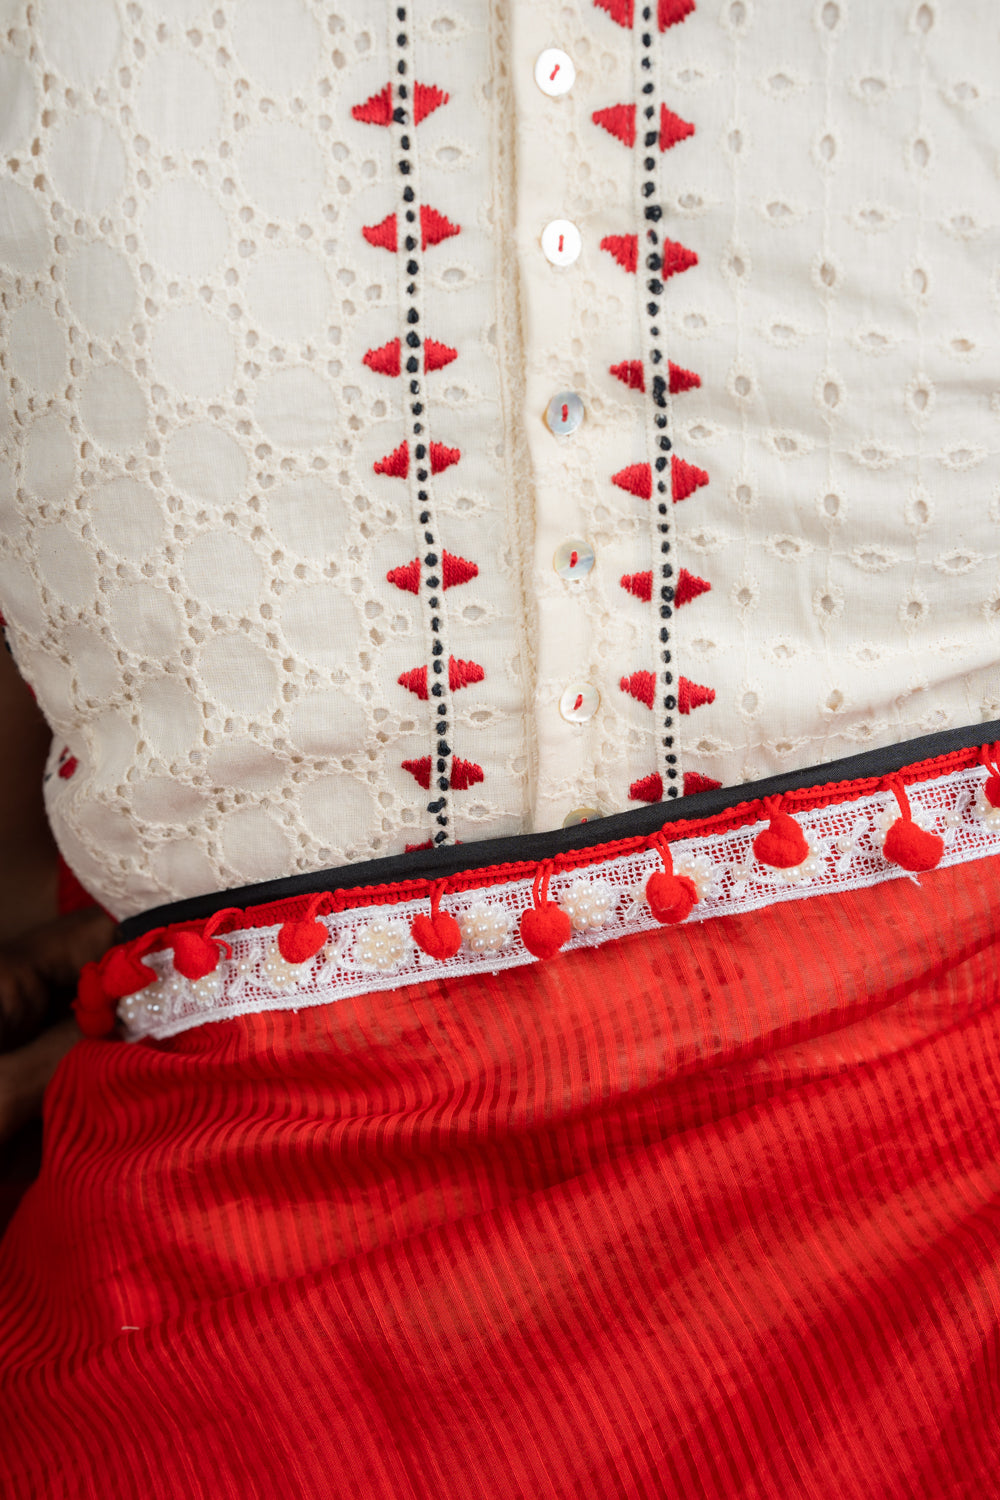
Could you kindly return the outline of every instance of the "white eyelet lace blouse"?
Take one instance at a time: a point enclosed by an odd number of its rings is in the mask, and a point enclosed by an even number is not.
[[[12,651],[55,730],[48,808],[61,849],[81,880],[118,916],[187,895],[433,845],[541,829],[805,766],[942,728],[1000,718],[1000,441],[997,32],[992,4],[775,0],[410,0],[405,21],[379,0],[0,0],[0,602]]]

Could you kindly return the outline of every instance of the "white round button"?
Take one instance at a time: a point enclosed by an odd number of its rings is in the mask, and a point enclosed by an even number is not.
[[[556,220],[549,223],[543,231],[541,238],[542,249],[548,260],[555,266],[567,266],[573,264],[579,257],[582,247],[582,238],[576,225],[566,220]]]
[[[553,558],[553,566],[559,577],[568,580],[582,579],[594,568],[595,554],[589,543],[584,540],[570,537],[557,548]]]
[[[564,819],[562,827],[569,828],[600,819],[603,815],[598,809],[585,807],[572,810]]]
[[[539,88],[548,96],[555,97],[565,94],[573,87],[576,74],[575,67],[570,57],[561,49],[545,49],[539,56],[535,65],[535,80]]]
[[[583,723],[591,719],[596,711],[600,700],[599,693],[592,685],[585,683],[571,683],[565,690],[559,702],[559,710],[564,719],[572,723]]]
[[[567,391],[558,394],[552,398],[546,410],[546,422],[551,432],[558,437],[565,437],[574,433],[580,426],[584,419],[585,411],[582,399],[576,393]]]

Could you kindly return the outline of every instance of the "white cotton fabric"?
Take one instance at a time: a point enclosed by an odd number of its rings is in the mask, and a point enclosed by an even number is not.
[[[0,0],[0,600],[10,644],[55,733],[47,806],[60,848],[85,885],[118,917],[199,892],[401,852],[435,837],[434,794],[407,768],[437,756],[434,706],[398,680],[431,662],[434,644],[483,673],[449,694],[448,752],[479,773],[449,795],[449,842],[557,827],[581,807],[600,816],[638,805],[637,785],[692,773],[729,784],[1000,715],[1000,378],[993,334],[1000,303],[995,89],[1000,47],[989,3],[707,0],[653,41],[654,68],[643,72],[643,26],[615,23],[627,4],[520,0],[414,0],[405,26],[412,77],[449,95],[413,132],[416,196],[461,229],[421,254],[420,329],[458,357],[424,378],[427,438],[462,455],[430,482],[437,545],[479,571],[442,595],[437,636],[425,600],[386,579],[425,550],[416,483],[373,470],[409,433],[405,378],[376,373],[364,357],[406,334],[407,262],[361,233],[403,211],[398,131],[351,117],[396,74],[397,5],[367,0],[142,0]],[[642,152],[593,123],[593,111],[637,101],[651,77],[656,98],[695,126],[695,135],[653,158],[663,234],[697,253],[698,265],[667,280],[658,323],[663,354],[702,381],[670,402],[672,451],[710,479],[668,515],[673,562],[712,586],[662,620],[655,506],[610,482],[626,466],[654,462],[644,247],[632,276],[599,246],[604,236],[645,233]],[[715,696],[663,726],[662,629],[668,628],[673,673]],[[565,50],[577,68],[573,89],[551,98],[534,83],[535,58],[548,46]],[[574,266],[552,267],[539,238],[555,217],[579,226],[583,251]],[[571,439],[553,439],[543,412],[561,390],[579,392],[587,418]],[[552,566],[557,547],[579,537],[597,561],[587,578],[567,583]],[[597,690],[594,716],[570,723],[558,706],[572,685]],[[646,395],[608,374],[630,359],[646,362]],[[658,677],[655,708],[619,685],[636,672]],[[650,603],[619,583],[650,570]]]

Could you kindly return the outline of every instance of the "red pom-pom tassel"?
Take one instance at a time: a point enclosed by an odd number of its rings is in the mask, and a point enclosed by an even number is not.
[[[980,760],[991,773],[983,787],[984,796],[991,807],[1000,809],[1000,762],[998,758],[1000,754],[1000,744],[995,744],[991,747],[982,747],[980,754]]]
[[[658,848],[664,867],[663,871],[654,873],[646,883],[645,892],[648,906],[655,920],[665,925],[684,922],[699,899],[696,887],[691,879],[674,873],[672,855],[669,844],[661,832],[650,839],[651,846]]]
[[[551,863],[547,862],[540,866],[533,883],[533,906],[522,914],[519,926],[520,934],[525,947],[536,957],[543,960],[553,958],[572,936],[572,924],[568,915],[561,907],[547,899],[548,884],[551,873]]]
[[[109,950],[102,960],[100,965],[102,986],[107,996],[116,1002],[147,987],[158,979],[156,972],[141,960],[163,934],[163,927],[151,931],[129,945],[118,945]]]
[[[113,947],[98,961],[85,964],[79,976],[76,995],[72,1008],[81,1031],[87,1038],[99,1038],[111,1035],[115,1031],[118,1001],[137,992],[159,979],[157,973],[141,961],[142,956],[149,951],[163,934],[163,927],[149,931],[130,945],[118,944]]]
[[[447,880],[435,881],[432,891],[430,915],[418,914],[411,923],[411,934],[415,943],[431,957],[441,960],[453,957],[460,949],[462,942],[462,933],[458,923],[449,913],[440,911],[440,902],[447,885]]]
[[[754,853],[760,863],[774,868],[789,869],[801,864],[809,855],[809,845],[804,833],[793,817],[781,810],[781,798],[774,797],[764,799],[763,812],[769,820],[769,826],[755,837],[753,844]]]
[[[922,829],[913,820],[905,790],[901,781],[895,780],[891,787],[900,809],[901,815],[889,828],[883,846],[885,858],[912,872],[924,872],[937,866],[944,852],[944,841],[941,836]]]
[[[105,993],[98,962],[88,962],[82,968],[78,979],[77,992],[72,1007],[79,1029],[86,1038],[99,1039],[110,1035],[114,1032],[116,1023],[116,1001]]]
[[[225,909],[212,915],[200,933],[187,931],[178,932],[173,939],[174,969],[189,981],[196,982],[216,970],[223,949],[228,959],[232,956],[231,946],[222,939],[213,936],[223,920],[230,916],[242,917],[243,913],[237,909]]]
[[[329,905],[331,898],[329,893],[323,891],[314,896],[300,916],[288,919],[280,928],[277,937],[277,945],[282,958],[289,964],[305,963],[319,952],[329,938],[328,928],[316,919],[324,907]]]

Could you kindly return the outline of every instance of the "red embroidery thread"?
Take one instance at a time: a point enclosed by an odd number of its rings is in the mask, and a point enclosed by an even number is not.
[[[351,111],[352,117],[359,122],[385,127],[390,126],[393,122],[392,87],[391,82],[362,104],[354,106]],[[430,86],[417,82],[414,87],[414,124],[419,125],[431,113],[448,102],[449,96],[436,86]]]
[[[662,277],[666,279],[689,269],[698,264],[698,257],[696,253],[678,242],[664,239],[663,246],[663,262]]]
[[[607,235],[600,242],[600,248],[609,253],[624,270],[631,274],[635,274],[637,269],[638,249],[638,237],[634,234],[626,235]],[[665,246],[670,243],[665,241]]]
[[[444,550],[442,554],[442,585],[445,590],[467,582],[478,576],[478,565]],[[420,587],[421,565],[419,559],[414,559],[409,563],[387,571],[387,580],[402,590],[416,594]]]
[[[634,23],[634,0],[594,0],[595,6],[606,11],[611,18],[620,26],[631,29]]]
[[[457,757],[452,759],[451,788],[456,791],[466,790],[473,785],[484,782],[484,772],[479,765]],[[401,763],[402,768],[410,773],[424,790],[430,790],[431,766],[431,757],[427,755],[413,760],[408,760]]]
[[[406,478],[409,472],[409,443],[405,439],[393,452],[375,463],[373,467],[375,473],[389,477]],[[459,462],[461,458],[461,450],[448,447],[440,442],[432,442],[429,446],[432,473],[436,475]]]
[[[612,483],[624,490],[643,500],[651,500],[652,492],[652,474],[651,465],[647,463],[638,463],[629,466],[612,476]]]
[[[699,488],[710,483],[710,477],[706,471],[672,454],[671,465],[672,497],[675,503],[685,500]]]
[[[449,657],[449,687],[453,692],[485,679],[485,671],[478,663]],[[428,669],[425,665],[403,672],[397,680],[398,684],[412,692],[422,701],[428,701]]]
[[[629,787],[629,795],[631,799],[654,804],[663,800],[663,784],[661,776],[657,773],[652,774],[636,781]],[[683,776],[683,788],[685,797],[701,792],[720,788],[723,783],[696,772],[685,772]]]
[[[681,675],[678,684],[678,710],[683,715],[689,714],[697,707],[713,703],[716,696],[715,690],[706,686],[697,684]]]
[[[674,602],[679,607],[685,605],[705,592],[711,590],[711,584],[691,573],[686,568],[681,568],[678,575]],[[630,575],[624,575],[620,580],[620,586],[635,597],[646,603],[650,603],[652,596],[652,571],[647,571]]]
[[[696,10],[696,0],[658,0],[658,28],[661,33],[666,31],[669,27],[680,23]]]
[[[609,373],[614,376],[631,389],[644,393],[646,389],[644,366],[641,360],[630,360],[610,367]],[[669,373],[669,389],[671,394],[679,394],[702,385],[700,376],[679,366],[672,361],[668,361]]]
[[[442,572],[443,586],[446,590],[454,586],[465,583],[477,577],[479,572],[478,565],[459,556],[454,555],[445,550],[442,554]]]
[[[420,212],[422,248],[426,249],[461,233],[461,227],[453,223],[444,215],[428,205],[421,205]],[[392,253],[398,253],[398,240],[397,217],[395,211],[377,224],[362,227],[362,234],[366,241],[375,247],[385,249]]]
[[[629,148],[634,147],[636,138],[636,104],[617,104],[593,112],[591,121],[605,130]]]
[[[414,118],[417,126],[429,115],[449,101],[449,95],[436,86],[430,86],[417,82],[414,88]]]
[[[691,123],[686,121],[669,109],[665,104],[661,104],[659,145],[661,153],[667,151],[686,139],[695,134],[695,126]]]
[[[711,583],[693,574],[683,567],[679,570],[675,593],[674,604],[678,607],[686,605],[704,593],[710,591],[712,587]]]
[[[379,126],[389,126],[392,122],[392,85],[388,82],[380,92],[372,96],[362,104],[356,105],[351,110],[352,117],[357,121]]]

